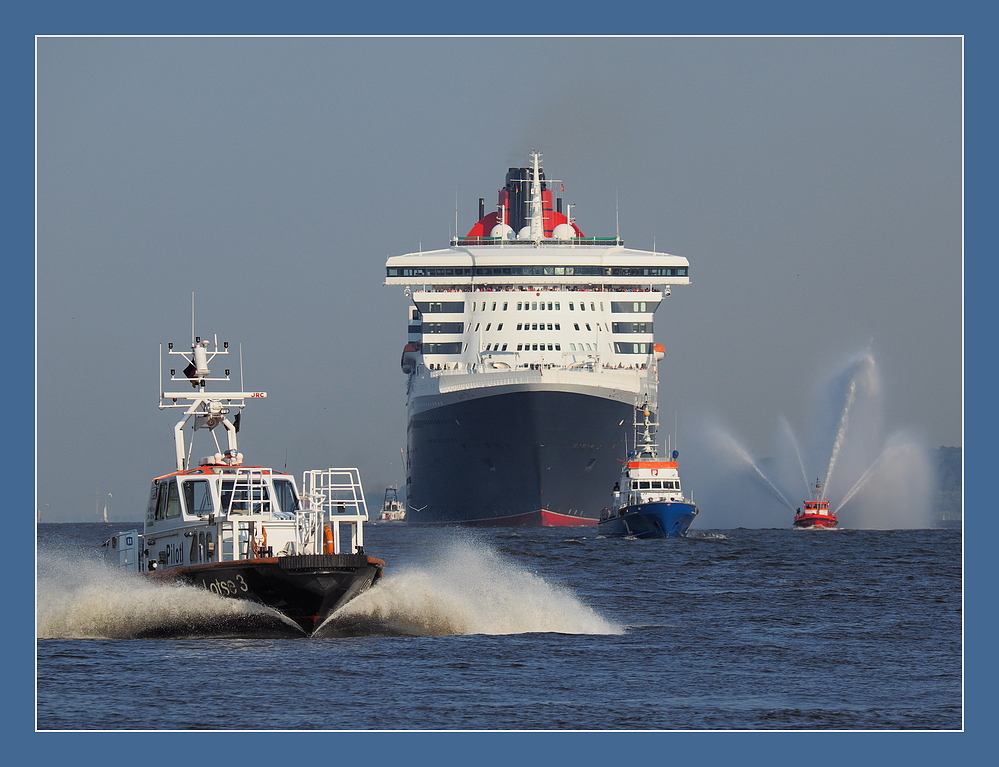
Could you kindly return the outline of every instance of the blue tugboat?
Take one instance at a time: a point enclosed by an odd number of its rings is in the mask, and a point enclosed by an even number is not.
[[[673,450],[668,461],[658,460],[657,425],[654,411],[646,402],[635,411],[636,443],[635,450],[628,453],[628,460],[623,463],[621,478],[614,488],[613,504],[611,508],[605,508],[598,522],[598,534],[607,537],[666,538],[684,537],[699,511],[692,499],[685,498],[682,492],[678,470],[678,450]]]

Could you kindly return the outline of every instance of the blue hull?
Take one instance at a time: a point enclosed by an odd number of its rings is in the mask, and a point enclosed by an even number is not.
[[[625,507],[623,514],[602,520],[598,523],[598,534],[608,537],[663,538],[684,537],[697,513],[696,507],[692,504],[677,502],[653,502],[645,504]]]

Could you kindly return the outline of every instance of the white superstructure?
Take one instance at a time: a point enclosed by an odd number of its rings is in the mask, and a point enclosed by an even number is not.
[[[507,394],[530,392],[563,392],[619,402],[632,407],[643,401],[656,404],[658,380],[656,363],[666,351],[654,341],[653,317],[672,286],[690,284],[689,263],[683,256],[626,248],[620,238],[586,237],[564,212],[542,170],[539,153],[533,153],[531,168],[510,168],[494,212],[487,214],[480,198],[479,220],[465,237],[455,237],[448,248],[387,258],[385,284],[403,286],[410,301],[408,336],[401,363],[406,379],[410,425],[409,456],[423,437],[412,433],[412,426],[434,426],[432,412],[455,404]],[[438,433],[419,449],[460,437]],[[492,457],[482,458],[491,467]]]

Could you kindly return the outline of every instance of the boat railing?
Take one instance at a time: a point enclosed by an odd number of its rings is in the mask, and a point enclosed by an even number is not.
[[[452,238],[452,245],[457,246],[520,246],[532,244],[544,247],[575,246],[582,245],[623,246],[624,241],[618,237],[577,237],[565,239],[543,238],[536,240],[511,239],[499,237],[468,237]]]
[[[226,473],[222,479],[221,498],[222,510],[226,516],[246,514],[259,515],[270,515],[274,508],[270,496],[267,477],[259,470],[240,468],[231,473]]]
[[[252,547],[252,542],[255,530],[255,523],[251,521],[234,519],[220,521],[218,530],[219,540],[219,561],[231,561],[251,558],[255,556]]]
[[[439,389],[442,393],[486,387],[509,385],[555,380],[562,383],[577,383],[581,385],[612,383],[616,386],[638,391],[633,377],[627,369],[600,369],[595,371],[592,367],[550,366],[537,365],[532,367],[516,368],[509,370],[474,371],[476,375],[453,376],[439,379]],[[598,371],[600,376],[594,376]]]
[[[333,550],[326,553],[342,553],[341,533],[345,527],[350,537],[349,553],[363,551],[363,523],[369,520],[358,468],[330,468],[321,470],[309,470],[303,473],[302,492],[302,510],[318,513],[321,527],[329,526],[332,540],[328,542]],[[327,542],[324,538],[323,545],[326,551]]]
[[[322,549],[323,521],[322,512],[317,509],[300,509],[295,511],[296,552],[300,554],[306,554],[321,553]]]

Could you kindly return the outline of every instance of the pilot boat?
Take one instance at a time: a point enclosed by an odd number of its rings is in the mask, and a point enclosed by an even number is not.
[[[168,355],[180,355],[186,363],[180,375],[171,368],[169,381],[190,384],[190,390],[161,391],[159,409],[183,409],[182,416],[173,428],[176,464],[173,470],[152,480],[142,532],[130,530],[113,535],[104,545],[108,563],[164,583],[182,583],[205,589],[218,595],[257,602],[276,611],[283,622],[293,624],[310,637],[329,615],[380,579],[385,562],[364,553],[363,527],[368,515],[357,468],[333,468],[304,471],[301,492],[292,474],[244,462],[237,439],[242,411],[250,401],[267,398],[263,391],[209,391],[209,382],[229,381],[229,369],[223,377],[212,377],[209,365],[216,357],[229,354],[228,344],[194,338],[189,354],[168,345]],[[190,460],[196,433],[211,435],[215,451],[194,461]],[[216,431],[221,425],[227,447],[222,450]]]
[[[659,460],[658,451],[657,423],[654,410],[647,401],[636,409],[635,425],[636,431],[635,449],[628,452],[628,460],[623,461],[621,477],[614,487],[612,507],[604,509],[597,523],[598,534],[605,537],[668,538],[684,537],[699,511],[692,499],[687,499],[682,493],[678,469],[678,450],[673,450],[668,461]]]
[[[406,512],[403,504],[398,500],[398,490],[396,486],[386,487],[383,503],[380,514],[379,520],[387,522],[398,522],[405,521],[406,517]]]
[[[793,524],[794,528],[814,529],[819,528],[834,528],[838,525],[837,513],[829,510],[829,503],[823,496],[821,485],[818,478],[812,490],[813,496],[812,501],[805,501],[802,508],[797,509]]]

